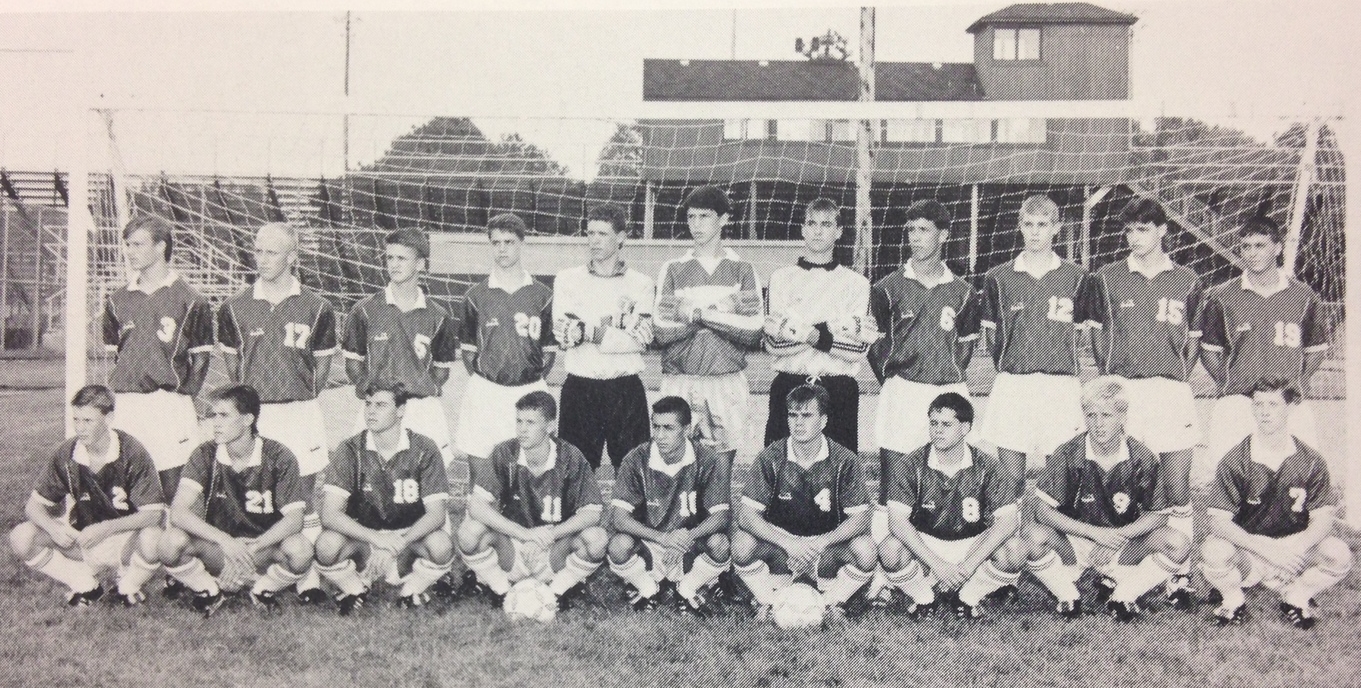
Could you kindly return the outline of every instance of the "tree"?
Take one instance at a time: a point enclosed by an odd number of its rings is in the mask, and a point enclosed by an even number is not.
[[[602,149],[597,161],[599,177],[623,177],[636,179],[641,177],[643,156],[643,137],[635,123],[617,123],[615,131]]]

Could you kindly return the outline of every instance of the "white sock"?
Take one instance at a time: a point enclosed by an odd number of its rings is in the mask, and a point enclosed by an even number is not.
[[[842,566],[835,577],[823,585],[823,580],[819,579],[819,588],[824,592],[824,602],[829,606],[846,602],[857,590],[870,581],[873,575],[873,570],[867,571],[862,570],[852,564],[847,563]]]
[[[494,593],[503,595],[507,593],[511,586],[507,573],[501,568],[497,551],[493,548],[489,548],[472,554],[461,554],[464,562],[476,575],[479,581],[490,588]]]
[[[193,557],[189,562],[178,567],[166,566],[166,572],[173,577],[181,582],[192,591],[214,595],[220,592],[217,580],[207,571],[202,561]]]
[[[721,563],[716,562],[706,553],[701,553],[695,559],[689,572],[685,573],[677,585],[677,591],[684,598],[692,601],[697,592],[717,580],[722,573],[730,568],[732,562],[728,561]]]
[[[1190,542],[1195,543],[1193,515],[1193,508],[1189,503],[1182,506],[1173,507],[1169,510],[1168,527],[1184,534]],[[1188,556],[1185,561],[1177,565],[1174,575],[1191,575],[1191,565],[1193,557]]]
[[[91,592],[100,585],[94,575],[93,569],[84,560],[71,560],[57,550],[44,548],[35,556],[25,563],[30,567],[58,581],[77,593]]]
[[[417,558],[413,564],[411,573],[405,577],[399,594],[404,597],[424,592],[444,575],[450,571],[452,562],[441,565],[424,558]]]
[[[996,568],[992,561],[988,560],[981,565],[959,590],[959,597],[962,602],[971,606],[977,606],[984,597],[1006,585],[1015,585],[1019,579],[1019,573],[1006,573]]]
[[[349,558],[330,566],[316,565],[317,570],[321,576],[332,583],[342,594],[347,596],[363,594],[367,588],[357,571],[357,567],[354,561]]]
[[[257,594],[268,592],[276,592],[296,583],[302,578],[302,574],[296,574],[280,564],[275,563],[268,567],[265,573],[257,579],[250,592]]]
[[[1224,601],[1223,607],[1229,609],[1237,608],[1245,603],[1245,598],[1242,588],[1242,575],[1238,568],[1232,564],[1222,569],[1213,568],[1202,563],[1200,568],[1210,585],[1221,593]]]
[[[610,561],[610,569],[623,580],[637,589],[640,595],[645,598],[650,598],[657,594],[659,590],[658,583],[651,575],[645,563],[638,554],[634,552],[626,562],[619,564]]]
[[[1308,609],[1308,601],[1319,593],[1335,585],[1346,577],[1351,567],[1339,571],[1327,569],[1321,566],[1314,566],[1303,571],[1294,581],[1281,591],[1281,600],[1301,609]]]
[[[1061,602],[1072,602],[1081,598],[1075,583],[1081,570],[1076,567],[1065,565],[1057,553],[1051,551],[1039,560],[1027,562],[1027,567],[1044,586]]]
[[[140,591],[143,586],[161,569],[160,565],[147,562],[139,553],[134,551],[128,565],[120,569],[117,585],[119,594],[132,595]]]
[[[549,586],[551,591],[556,595],[561,595],[577,584],[583,581],[599,568],[600,562],[589,562],[574,552],[567,557],[563,568],[555,573]]]
[[[750,590],[759,604],[767,606],[772,606],[774,602],[774,594],[777,589],[767,563],[760,559],[746,566],[734,566],[734,570]]]
[[[932,604],[935,600],[934,581],[930,576],[925,574],[919,562],[913,559],[905,568],[898,571],[886,571],[885,575],[889,584],[908,595],[916,604],[923,605]]]
[[[304,515],[302,534],[314,545],[318,537],[323,530],[321,524],[319,515],[313,511]],[[295,586],[296,591],[300,593],[308,590],[320,588],[320,578],[314,562],[298,581]]]
[[[1116,575],[1117,585],[1112,597],[1114,601],[1131,603],[1164,581],[1178,569],[1178,565],[1162,553],[1153,553],[1134,566],[1116,565]]]

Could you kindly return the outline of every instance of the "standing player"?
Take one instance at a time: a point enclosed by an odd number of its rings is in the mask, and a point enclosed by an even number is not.
[[[124,606],[133,606],[145,599],[140,589],[159,570],[157,548],[165,506],[154,463],[140,443],[127,433],[111,429],[109,415],[115,411],[115,397],[107,387],[92,385],[80,389],[70,402],[75,436],[59,444],[50,454],[43,473],[24,507],[26,519],[10,532],[10,544],[16,555],[30,567],[69,587],[67,602],[70,606],[87,606],[100,598],[104,592],[96,576],[104,568],[118,571],[117,598]],[[68,497],[74,502],[70,520],[53,514]]]
[[[102,319],[103,340],[107,350],[116,353],[116,361],[108,382],[117,396],[116,427],[132,435],[147,449],[159,470],[164,496],[173,496],[182,469],[199,438],[198,418],[193,401],[205,381],[214,341],[212,310],[209,303],[168,266],[173,247],[172,228],[164,219],[152,216],[140,216],[132,220],[123,231],[125,251],[130,269],[137,273],[125,289],[116,289],[108,297]]]
[[[1317,294],[1308,286],[1290,276],[1277,264],[1283,250],[1281,228],[1272,220],[1263,216],[1248,221],[1239,230],[1239,254],[1245,266],[1241,277],[1223,283],[1207,291],[1201,322],[1203,365],[1220,387],[1220,397],[1215,403],[1211,418],[1210,456],[1215,462],[1254,430],[1252,403],[1248,395],[1257,382],[1268,377],[1288,379],[1301,394],[1307,394],[1310,378],[1319,369],[1329,345],[1327,324]],[[1290,433],[1311,447],[1318,447],[1316,424],[1311,406],[1302,401],[1290,415]]]
[[[1346,543],[1332,535],[1336,505],[1327,464],[1318,453],[1290,433],[1290,418],[1302,396],[1288,381],[1278,378],[1259,381],[1250,392],[1257,430],[1230,450],[1218,464],[1216,481],[1208,503],[1211,533],[1201,545],[1202,571],[1217,593],[1221,604],[1212,617],[1218,625],[1240,623],[1246,618],[1244,589],[1258,583],[1279,592],[1281,613],[1297,628],[1308,630],[1316,623],[1311,606],[1313,597],[1342,581],[1352,567],[1352,552]]]
[[[299,462],[300,489],[310,508],[304,517],[302,533],[314,544],[321,531],[320,519],[312,508],[316,476],[326,467],[328,448],[324,418],[317,396],[325,386],[333,355],[338,352],[334,311],[328,302],[311,290],[304,288],[292,272],[297,262],[297,236],[292,227],[283,223],[270,223],[259,228],[255,240],[257,278],[253,284],[226,301],[218,311],[218,338],[231,382],[248,384],[258,391],[262,404],[258,425],[261,435],[283,443]],[[314,569],[297,586],[299,597],[310,604],[325,600]]]
[[[1058,613],[1072,619],[1081,612],[1076,582],[1086,568],[1095,568],[1102,576],[1097,593],[1115,619],[1129,623],[1141,614],[1137,599],[1177,571],[1190,556],[1191,540],[1182,533],[1167,526],[1157,455],[1123,431],[1128,404],[1122,380],[1104,375],[1086,384],[1081,401],[1087,430],[1058,448],[1048,460],[1036,486],[1036,522],[1025,526],[1030,570],[1058,600]]]
[[[158,551],[168,573],[194,592],[193,607],[209,617],[226,602],[222,591],[235,591],[254,580],[250,593],[252,601],[267,608],[278,608],[275,592],[295,584],[312,565],[313,545],[300,533],[305,503],[299,484],[297,461],[283,444],[260,436],[255,425],[261,407],[258,395],[249,385],[233,385],[211,394],[213,440],[198,446],[185,468],[170,511],[170,526],[160,540]]]
[[[453,543],[444,528],[447,515],[448,484],[442,455],[430,439],[402,427],[401,419],[410,395],[400,383],[373,381],[364,389],[367,430],[342,442],[326,475],[320,512],[324,529],[316,544],[317,569],[342,592],[337,602],[343,615],[364,604],[367,582],[387,574],[390,568],[411,563],[399,593],[401,606],[414,607],[428,603],[427,589],[449,571],[453,555]],[[363,578],[355,563],[365,564]]]
[[[683,257],[666,262],[660,270],[654,341],[663,349],[661,391],[662,396],[678,396],[690,402],[695,419],[695,435],[731,463],[749,432],[749,386],[745,375],[746,351],[758,346],[763,335],[763,301],[755,268],[722,245],[722,229],[729,219],[730,205],[726,194],[716,186],[702,186],[692,191],[685,200],[687,222],[694,244]]]
[[[949,604],[958,618],[974,618],[982,615],[977,607],[986,596],[1006,586],[1014,586],[1026,561],[1027,546],[1016,535],[1018,518],[1016,486],[994,458],[965,442],[972,425],[975,409],[960,393],[946,392],[931,402],[928,411],[931,442],[905,456],[890,449],[886,476],[881,488],[889,513],[889,529],[892,535],[879,545],[879,555],[889,583],[912,599],[909,614],[915,617],[926,615],[936,604],[935,585],[949,592]]]
[[[704,590],[729,568],[730,475],[728,465],[710,449],[689,439],[691,411],[687,401],[673,396],[660,398],[652,407],[652,441],[636,447],[624,459],[614,489],[612,504],[616,510],[612,524],[616,532],[609,544],[610,569],[632,586],[631,602],[636,610],[654,609],[659,591],[675,592],[675,608],[682,613],[704,616],[707,599]]]
[[[774,604],[777,593],[797,576],[815,577],[828,605],[839,607],[846,617],[857,617],[870,609],[865,593],[877,562],[876,546],[868,533],[870,504],[859,456],[826,438],[822,430],[826,426],[829,398],[825,388],[803,384],[787,394],[790,437],[765,447],[748,470],[738,525],[731,538],[734,569],[749,588],[760,611]],[[771,571],[781,572],[779,581]]]
[[[1080,402],[1078,339],[1087,317],[1086,294],[1087,271],[1060,257],[1052,250],[1052,241],[1062,227],[1058,206],[1044,194],[1026,197],[1020,209],[1018,225],[1025,245],[1018,257],[987,272],[984,285],[982,327],[989,332],[990,348],[997,372],[987,411],[980,425],[980,439],[996,445],[1000,462],[1018,482],[1018,493],[1023,486],[1028,452],[1047,456],[1084,427]]]
[[[561,391],[561,419],[558,430],[562,439],[581,449],[591,466],[599,468],[606,447],[616,471],[626,453],[648,439],[647,395],[639,375],[644,369],[642,353],[652,341],[652,313],[655,297],[653,279],[627,267],[619,253],[627,236],[627,217],[623,208],[611,202],[592,206],[587,215],[586,236],[591,258],[588,264],[559,271],[554,283],[553,303],[554,333],[563,350],[567,376]]]
[[[1127,431],[1160,457],[1162,464],[1159,475],[1170,508],[1168,524],[1193,541],[1191,496],[1189,482],[1193,451],[1200,439],[1194,395],[1188,380],[1199,354],[1201,334],[1197,325],[1202,293],[1201,281],[1194,271],[1174,263],[1162,249],[1169,222],[1159,202],[1146,198],[1135,198],[1125,205],[1119,218],[1131,252],[1126,260],[1113,262],[1100,269],[1091,281],[1090,321],[1095,358],[1102,374],[1120,377],[1129,401]],[[1188,609],[1192,606],[1189,559],[1168,583],[1169,598],[1177,608]]]
[[[495,445],[516,436],[514,408],[518,400],[530,392],[548,390],[544,378],[553,365],[556,347],[552,325],[552,290],[532,277],[522,266],[521,258],[527,227],[518,216],[506,212],[490,219],[487,228],[494,263],[487,279],[473,286],[465,295],[459,330],[463,362],[470,376],[461,405],[457,441],[459,451],[473,457],[488,458]]]
[[[869,283],[862,275],[836,263],[833,252],[842,232],[838,219],[839,207],[829,199],[819,198],[807,204],[802,230],[805,250],[796,265],[779,268],[771,275],[769,291],[770,314],[765,321],[765,347],[774,357],[771,367],[777,372],[769,392],[769,409],[763,446],[789,436],[784,398],[792,388],[812,381],[827,389],[831,403],[826,433],[829,438],[854,452],[858,451],[859,386],[855,376],[869,346],[861,332],[873,332],[866,315],[869,296]]]
[[[342,349],[346,358],[346,373],[360,398],[371,380],[385,380],[402,383],[413,396],[406,405],[403,426],[434,440],[447,464],[454,457],[446,413],[439,397],[457,357],[457,337],[454,322],[444,307],[427,297],[419,284],[419,275],[428,268],[430,249],[428,239],[420,229],[404,228],[385,235],[385,263],[390,281],[383,291],[363,299],[354,306],[347,317]],[[366,428],[365,414],[361,407],[356,424],[356,433]]]
[[[605,559],[609,536],[598,524],[602,509],[599,487],[589,465],[576,447],[549,434],[556,416],[556,403],[548,392],[535,390],[516,402],[516,438],[498,444],[489,458],[473,461],[467,516],[457,530],[458,549],[469,570],[464,574],[463,595],[480,589],[498,604],[513,583],[532,577],[548,583],[562,610],[584,589],[583,583]]]

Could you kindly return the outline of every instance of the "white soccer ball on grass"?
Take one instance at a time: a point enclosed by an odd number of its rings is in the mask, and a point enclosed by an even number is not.
[[[802,583],[794,583],[779,591],[771,611],[771,617],[778,628],[787,629],[807,628],[821,624],[825,616],[826,606],[822,595],[815,587]]]
[[[515,583],[505,596],[503,608],[508,618],[514,621],[525,621],[529,620],[545,623],[551,622],[555,617],[557,609],[557,598],[545,583],[535,578],[531,578]]]

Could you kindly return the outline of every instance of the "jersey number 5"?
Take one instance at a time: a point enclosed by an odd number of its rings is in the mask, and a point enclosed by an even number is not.
[[[540,338],[541,334],[541,321],[539,317],[535,316],[528,316],[523,313],[516,313],[514,317],[516,331],[518,335],[536,340]]]
[[[245,493],[246,499],[245,509],[248,513],[259,514],[268,514],[274,512],[274,507],[272,501],[272,492],[269,490],[262,491],[250,490]]]
[[[1073,320],[1073,303],[1072,299],[1067,297],[1051,296],[1049,299],[1049,309],[1047,315],[1049,319],[1061,322],[1067,322],[1071,323]]]

